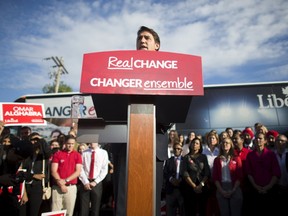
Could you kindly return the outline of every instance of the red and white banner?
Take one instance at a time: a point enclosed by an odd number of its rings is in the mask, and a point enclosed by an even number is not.
[[[7,126],[28,125],[45,125],[47,124],[45,120],[44,121],[45,116],[44,105],[42,104],[38,104],[32,103],[34,104],[24,103],[0,103],[0,120],[4,121],[6,127]]]
[[[203,86],[201,57],[197,56],[167,52],[139,51],[136,50],[132,51],[126,50],[128,51],[118,51],[100,52],[84,54],[80,90],[83,93],[119,94],[155,95],[203,95],[204,93]]]

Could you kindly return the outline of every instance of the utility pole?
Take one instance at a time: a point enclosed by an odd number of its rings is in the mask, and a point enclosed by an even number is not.
[[[53,68],[57,67],[57,69],[56,74],[54,71],[53,77],[55,77],[55,81],[54,79],[55,85],[55,93],[58,93],[59,89],[60,81],[62,73],[63,74],[68,74],[68,72],[64,66],[63,62],[63,58],[61,56],[60,59],[57,57],[52,57],[54,56],[43,59],[45,60],[50,60],[52,59],[56,65],[53,66]]]

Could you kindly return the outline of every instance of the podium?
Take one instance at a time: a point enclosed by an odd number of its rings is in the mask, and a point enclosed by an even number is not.
[[[185,122],[186,118],[193,95],[203,95],[203,89],[201,65],[201,57],[179,54],[162,52],[130,51],[115,51],[108,52],[85,54],[84,56],[80,91],[84,93],[91,93],[97,115],[97,119],[79,119],[78,124],[78,141],[92,140],[97,137],[99,143],[127,143],[126,176],[126,216],[145,215],[156,215],[156,147],[159,145],[156,142],[156,133],[160,132],[159,125],[166,125],[170,123],[176,123]],[[171,84],[168,89],[167,83]]]

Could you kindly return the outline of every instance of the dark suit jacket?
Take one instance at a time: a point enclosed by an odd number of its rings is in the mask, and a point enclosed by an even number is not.
[[[170,181],[170,178],[176,178],[176,166],[175,157],[173,156],[167,160],[166,161],[164,166],[163,175],[164,182],[165,186],[165,190],[166,194],[169,194],[173,192],[175,188],[178,188],[179,190],[183,190],[184,182],[184,180],[182,176],[183,172],[183,157],[181,157],[181,160],[179,174],[179,179],[181,179],[181,183],[180,183],[179,187],[174,186]]]

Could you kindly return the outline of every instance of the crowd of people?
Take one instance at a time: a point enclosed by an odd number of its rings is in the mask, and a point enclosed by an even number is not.
[[[212,130],[203,136],[197,135],[192,130],[187,136],[186,140],[181,137],[176,130],[171,130],[169,133],[170,140],[168,148],[168,154],[170,158],[164,162],[164,183],[163,190],[166,203],[166,216],[173,216],[178,215],[183,216],[187,215],[212,216],[225,216],[274,215],[285,215],[288,213],[282,210],[288,196],[288,163],[287,136],[274,130],[270,130],[261,123],[256,123],[253,128],[248,126],[243,130],[228,128],[224,131],[219,132]]]
[[[215,130],[210,130],[207,134],[199,135],[192,131],[188,135],[178,134],[176,129],[169,130],[167,148],[168,159],[163,162],[163,176],[162,199],[166,204],[166,216],[185,216],[189,215],[210,216],[255,215],[259,213],[263,215],[282,215],[282,209],[288,196],[288,160],[287,137],[274,130],[268,130],[263,124],[255,124],[255,128],[248,127],[242,130],[228,128],[220,133]],[[113,174],[113,156],[106,146],[97,142],[93,143],[77,143],[77,131],[71,130],[68,134],[64,134],[58,129],[51,131],[49,140],[43,138],[41,134],[32,131],[30,127],[26,126],[21,127],[19,136],[11,134],[9,128],[0,123],[1,134],[0,139],[0,183],[1,187],[0,196],[0,205],[4,215],[22,215],[37,216],[44,212],[63,210],[67,210],[67,215],[99,215],[101,207],[114,209],[113,184],[106,183],[112,179],[108,176]],[[15,175],[20,170],[26,170],[23,195],[19,197],[20,191],[16,186],[22,182],[16,182]],[[51,199],[42,201],[43,190],[42,179],[53,187]],[[17,149],[21,156],[17,159],[10,153]],[[8,188],[14,186],[13,192]]]
[[[31,127],[25,126],[21,127],[18,135],[10,133],[9,127],[5,127],[1,121],[0,152],[0,187],[1,185],[0,197],[1,215],[37,216],[44,212],[59,211],[66,210],[66,216],[91,215],[99,215],[101,206],[103,205],[112,207],[113,203],[112,196],[114,195],[110,193],[102,197],[103,189],[106,194],[103,184],[108,174],[113,172],[113,165],[110,161],[108,151],[98,144],[98,140],[93,143],[77,143],[77,138],[75,130],[71,130],[68,134],[64,134],[58,129],[51,131],[50,139],[44,139],[42,135],[32,131]],[[50,183],[52,190],[52,194],[50,199],[44,201],[42,198],[44,185],[46,186]],[[16,181],[16,177],[20,170],[25,172],[20,180]],[[20,157],[10,154],[18,149],[17,153],[21,155]],[[110,199],[101,200],[108,195]],[[24,149],[25,146],[30,148]],[[45,182],[43,185],[42,180]]]

